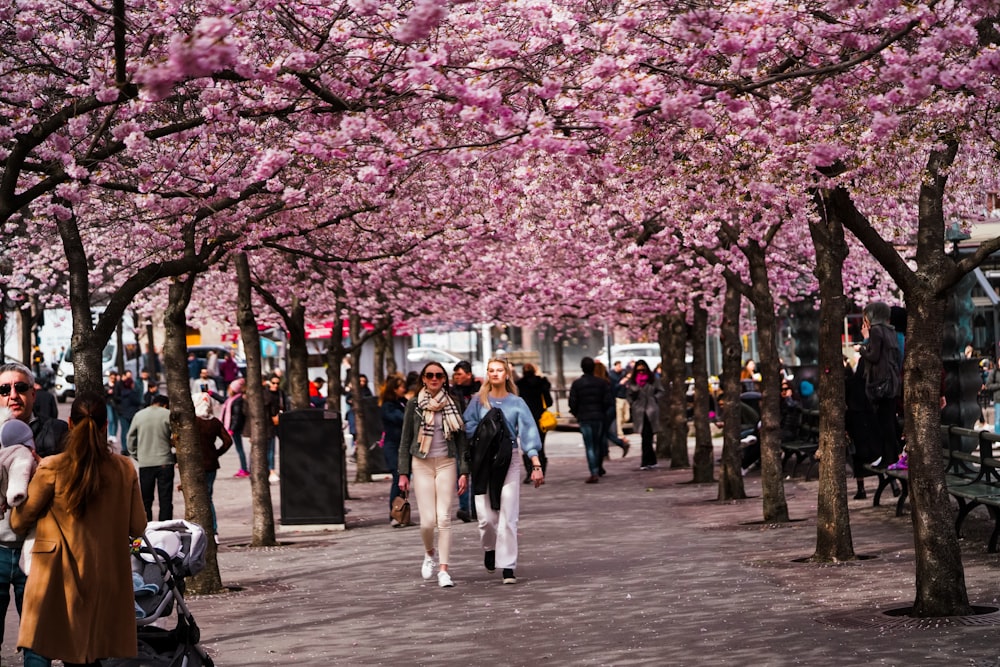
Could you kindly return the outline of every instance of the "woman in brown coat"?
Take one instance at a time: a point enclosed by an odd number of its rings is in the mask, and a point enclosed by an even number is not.
[[[36,526],[36,535],[20,624],[18,647],[25,649],[25,665],[39,664],[40,657],[62,660],[65,665],[99,665],[100,657],[133,657],[138,653],[130,561],[130,539],[143,535],[146,521],[135,468],[129,459],[108,450],[107,413],[104,399],[96,394],[82,394],[73,402],[65,452],[43,459],[29,486],[27,501],[12,513],[11,526],[21,534]]]

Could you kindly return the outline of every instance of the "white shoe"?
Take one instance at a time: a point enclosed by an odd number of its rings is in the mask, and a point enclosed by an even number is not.
[[[422,565],[421,573],[424,580],[430,580],[434,575],[434,571],[437,565],[433,556],[425,555]]]
[[[269,476],[269,481],[270,483],[274,483],[280,481],[280,477],[279,476],[275,471],[271,471],[270,475]]]
[[[443,588],[451,587],[455,586],[448,572],[444,570],[438,571],[438,578],[439,586]]]

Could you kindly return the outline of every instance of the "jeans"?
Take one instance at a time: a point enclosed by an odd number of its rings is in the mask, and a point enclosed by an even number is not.
[[[26,648],[23,651],[23,663],[24,667],[50,667],[52,661]],[[73,663],[64,663],[64,665],[70,665]]]
[[[131,427],[132,429],[132,420],[119,417],[118,420],[121,424],[121,429],[118,429],[121,434],[121,438],[118,442],[122,449],[122,456],[129,456],[128,449],[128,432]]]
[[[599,475],[603,458],[604,427],[603,422],[597,421],[579,422],[580,431],[584,441],[588,465],[592,476],[597,476]]]
[[[214,485],[217,475],[218,470],[211,470],[209,471],[205,471],[205,479],[207,488],[208,496],[212,519],[213,532],[217,534],[218,530],[216,511],[214,505],[213,497]]]
[[[106,407],[107,414],[108,432],[108,436],[117,436],[118,432],[118,414],[115,408],[109,403]],[[124,441],[127,434],[128,433],[124,432],[121,435],[121,440]]]
[[[173,505],[172,501],[174,476],[174,464],[167,465],[140,467],[139,474],[140,490],[148,522],[152,520],[152,508],[154,493],[154,488],[159,499],[159,510],[158,521],[172,520]]]
[[[26,576],[19,567],[20,549],[0,546],[0,612],[0,645],[3,641],[4,627],[2,622],[6,615],[9,606],[11,586],[14,590],[15,604],[19,617],[21,613]]]
[[[268,437],[266,443],[266,453],[268,470],[275,470],[275,442],[276,438],[273,436]]]
[[[243,438],[242,433],[234,432],[232,435],[233,442],[240,461],[240,469],[244,471],[249,471],[245,452],[243,446]]]

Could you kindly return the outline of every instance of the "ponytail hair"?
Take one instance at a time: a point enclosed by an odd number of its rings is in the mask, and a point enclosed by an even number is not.
[[[72,427],[67,436],[65,453],[69,462],[69,477],[66,494],[66,504],[71,514],[80,517],[85,514],[88,501],[96,497],[101,487],[100,466],[112,457],[107,440],[107,410],[104,397],[95,393],[89,392],[78,395],[71,406],[70,422]]]

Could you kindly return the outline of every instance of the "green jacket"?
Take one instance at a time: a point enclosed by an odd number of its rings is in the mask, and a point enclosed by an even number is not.
[[[398,461],[398,474],[411,475],[411,457],[426,458],[426,456],[420,453],[418,438],[423,420],[423,412],[418,408],[416,398],[407,402],[404,414],[402,436],[400,442]],[[468,450],[468,439],[463,429],[458,429],[447,442],[449,456],[454,457],[458,454],[459,468],[459,475],[468,474],[469,466],[466,455]]]

